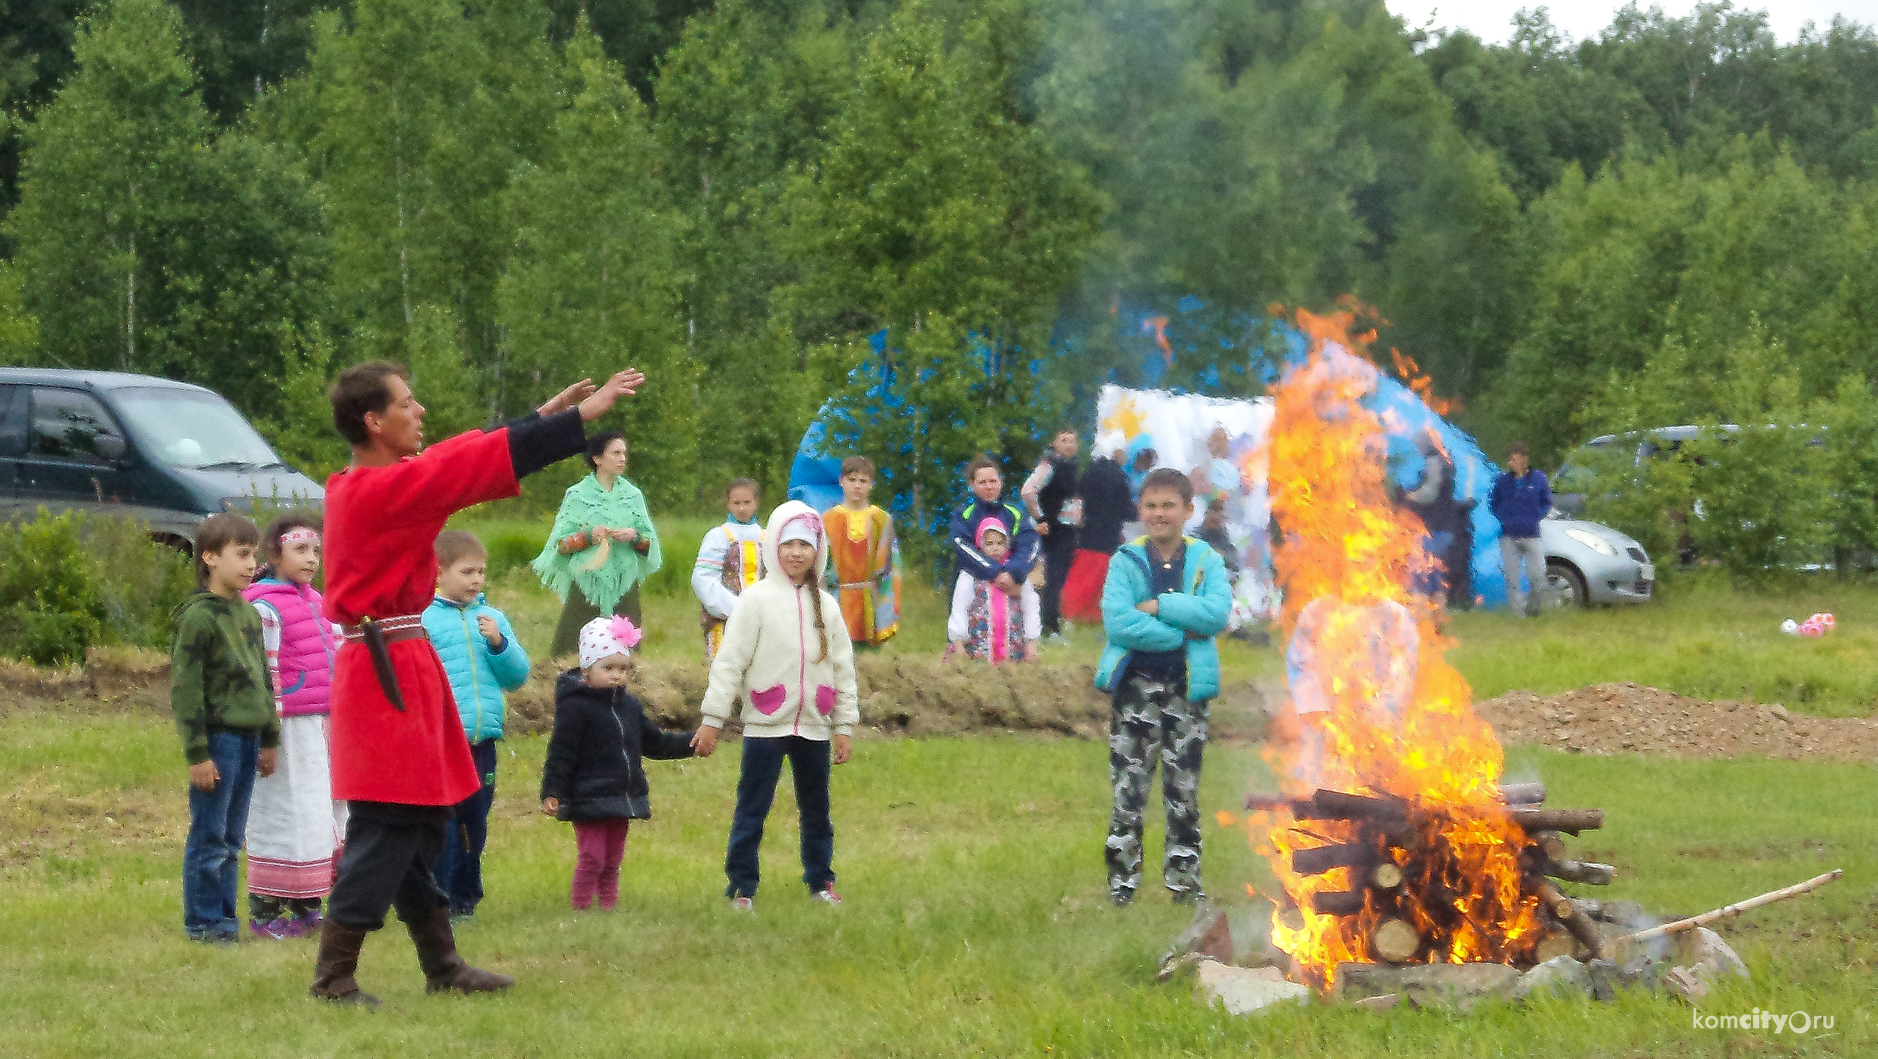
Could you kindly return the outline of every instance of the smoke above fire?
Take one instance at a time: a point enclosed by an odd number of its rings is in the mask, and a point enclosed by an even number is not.
[[[1468,684],[1443,656],[1452,643],[1441,630],[1439,601],[1430,595],[1435,567],[1424,546],[1425,527],[1388,494],[1388,425],[1372,404],[1382,375],[1367,354],[1375,332],[1359,329],[1355,310],[1320,316],[1299,310],[1294,325],[1309,338],[1310,351],[1271,387],[1276,412],[1264,452],[1274,517],[1281,535],[1274,552],[1289,695],[1267,753],[1284,794],[1297,803],[1320,789],[1386,798],[1406,815],[1384,826],[1360,819],[1295,819],[1290,811],[1221,814],[1222,822],[1243,826],[1283,887],[1272,937],[1313,983],[1328,986],[1339,963],[1372,961],[1372,935],[1386,921],[1401,920],[1422,940],[1412,959],[1425,962],[1508,961],[1531,947],[1537,930],[1536,902],[1522,892],[1519,856],[1525,837],[1498,801],[1504,754],[1492,728],[1472,712]],[[1293,853],[1322,846],[1340,847],[1354,864],[1308,875],[1294,870]],[[1378,870],[1398,884],[1378,888],[1369,878]],[[1316,908],[1342,904],[1343,914],[1321,914]]]

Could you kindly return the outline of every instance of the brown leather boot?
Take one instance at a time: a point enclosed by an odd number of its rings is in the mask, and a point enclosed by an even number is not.
[[[467,994],[481,992],[498,992],[513,986],[514,978],[484,971],[471,966],[457,954],[447,908],[439,908],[431,915],[419,921],[406,923],[427,980],[427,992],[456,991]]]
[[[309,997],[334,1002],[376,1008],[380,1002],[378,998],[359,989],[354,977],[361,948],[368,932],[345,928],[326,918],[322,924],[315,979],[309,991]]]

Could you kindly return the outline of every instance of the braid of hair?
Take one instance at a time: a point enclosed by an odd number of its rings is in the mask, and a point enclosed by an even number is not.
[[[826,661],[828,654],[828,637],[823,616],[822,591],[819,578],[811,577],[806,584],[811,593],[814,622],[820,641],[820,652],[816,662]]]

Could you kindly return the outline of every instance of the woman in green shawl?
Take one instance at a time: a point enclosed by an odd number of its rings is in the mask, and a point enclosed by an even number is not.
[[[550,652],[554,657],[577,652],[580,628],[603,613],[623,615],[642,625],[638,585],[661,567],[663,553],[642,492],[624,478],[628,455],[626,441],[619,432],[601,432],[590,437],[585,458],[593,473],[567,490],[547,542],[533,566],[545,585],[565,600]]]

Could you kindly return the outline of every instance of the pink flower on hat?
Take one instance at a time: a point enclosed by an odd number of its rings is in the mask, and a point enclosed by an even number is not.
[[[625,617],[603,616],[593,619],[583,626],[578,639],[580,668],[584,670],[604,659],[616,655],[631,655],[631,649],[639,643],[642,637],[642,632]]]
[[[632,623],[629,618],[622,616],[616,616],[611,619],[608,628],[613,637],[621,644],[630,649],[636,647],[642,639],[642,631]]]

